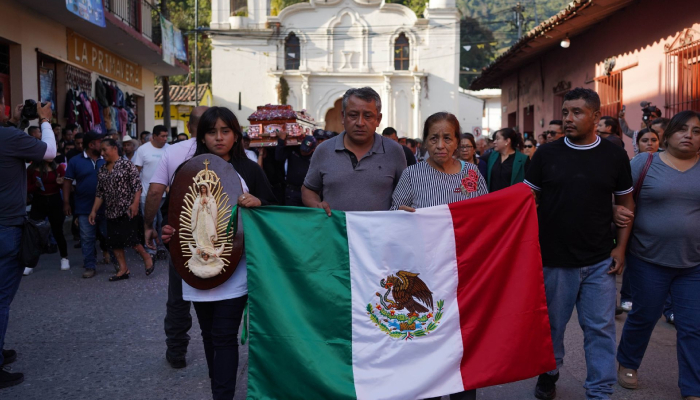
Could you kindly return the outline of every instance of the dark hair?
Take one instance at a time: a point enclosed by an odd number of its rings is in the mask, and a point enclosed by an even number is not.
[[[668,147],[668,139],[678,132],[683,130],[683,128],[687,123],[691,119],[695,117],[700,120],[700,113],[690,110],[686,110],[680,112],[673,116],[670,121],[666,130],[663,135],[663,141],[664,147]]]
[[[455,131],[455,137],[459,142],[460,138],[461,130],[459,122],[455,115],[447,112],[438,112],[433,114],[427,118],[424,124],[423,135],[423,141],[424,143],[427,139],[430,129],[432,125],[438,122],[445,121],[451,124]]]
[[[645,128],[641,130],[640,130],[637,135],[636,138],[636,143],[638,148],[642,137],[647,133],[653,133],[659,140],[659,134],[651,129]]]
[[[617,119],[610,116],[602,116],[601,119],[607,127],[611,127],[611,133],[617,135],[615,136],[621,137],[621,128],[619,123]]]
[[[595,112],[600,110],[600,98],[598,94],[594,91],[590,89],[582,88],[578,87],[574,89],[567,92],[564,97],[564,101],[568,101],[581,99],[585,101],[585,104]]]
[[[60,128],[61,127],[60,124],[56,123],[51,123],[51,127],[52,129],[58,127]]]
[[[514,129],[510,128],[502,128],[504,129],[497,130],[494,134],[493,138],[496,139],[496,135],[499,133],[504,140],[511,139],[511,146],[513,150],[523,150],[523,140],[521,136]]]
[[[163,125],[155,125],[153,129],[153,136],[157,136],[162,132],[166,132],[169,130]]]
[[[194,156],[211,153],[204,143],[204,138],[209,131],[214,128],[220,118],[229,128],[233,130],[236,139],[229,153],[232,159],[236,159],[246,157],[242,143],[242,131],[235,115],[230,109],[223,107],[218,107],[214,106],[205,111],[200,118],[197,128],[197,146]]]
[[[115,140],[111,138],[104,138],[103,140],[102,138],[102,143],[106,144],[111,147],[117,147],[119,150],[120,146],[119,143]]]
[[[70,123],[66,125],[66,129],[69,130],[74,130],[78,128],[78,125],[74,123]]]
[[[31,135],[33,131],[40,130],[40,127],[36,126],[29,126],[27,130],[27,132],[30,136]]]
[[[397,134],[397,131],[392,127],[386,127],[382,132],[382,136],[392,136],[395,134]]]
[[[81,132],[74,135],[74,140],[83,139],[85,135],[83,135],[85,134]]]
[[[523,144],[524,146],[525,142],[531,142],[535,147],[537,146],[537,142],[535,138],[531,137],[530,137],[523,139]]]
[[[416,140],[409,138],[407,138],[407,144],[411,147],[413,147],[418,146],[418,142]]]
[[[667,118],[656,118],[651,122],[650,126],[659,125],[661,125],[662,129],[666,130],[668,127],[670,120]]]
[[[375,101],[377,113],[381,113],[381,98],[377,92],[373,89],[369,87],[364,87],[362,88],[354,88],[348,89],[345,93],[342,98],[342,112],[344,112],[347,106],[348,100],[350,97],[354,96],[367,102]]]
[[[143,137],[145,135],[150,135],[150,132],[146,131],[142,131],[139,135],[139,138]]]
[[[42,178],[46,178],[50,169],[55,171],[59,165],[53,159],[50,163],[46,160],[43,160],[39,162],[32,162],[27,169],[30,170],[39,171]]]
[[[563,121],[561,120],[551,120],[549,123],[549,125],[554,125],[563,126]]]
[[[472,133],[463,133],[461,136],[460,140],[465,139],[469,140],[474,148],[476,149],[476,145],[475,138]]]
[[[183,133],[179,133],[177,136],[178,139],[180,136],[184,136],[186,138],[182,140],[187,140],[189,138],[187,134]]]

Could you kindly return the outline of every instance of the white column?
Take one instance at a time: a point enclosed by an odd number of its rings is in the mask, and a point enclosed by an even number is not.
[[[308,75],[302,75],[301,93],[302,95],[302,109],[308,109],[308,105],[307,105],[309,94],[310,94],[309,77]]]
[[[385,126],[393,126],[394,123],[393,118],[393,112],[392,93],[391,76],[385,74],[384,79],[384,90],[385,96],[384,103],[382,108],[383,120]]]
[[[420,108],[420,100],[422,88],[420,80],[421,80],[421,76],[414,76],[414,84],[412,89],[414,97],[413,118],[414,117],[412,131],[413,129],[412,137],[416,138],[420,136],[421,123]]]

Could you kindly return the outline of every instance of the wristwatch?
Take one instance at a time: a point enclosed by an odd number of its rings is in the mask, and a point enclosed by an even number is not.
[[[44,123],[42,122],[49,122],[51,121],[47,118],[41,118],[40,121],[40,125]]]

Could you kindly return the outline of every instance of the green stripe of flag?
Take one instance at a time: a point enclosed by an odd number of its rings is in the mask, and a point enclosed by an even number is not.
[[[334,211],[332,217],[328,217],[322,210],[285,207],[265,207],[254,209],[242,209],[248,277],[250,325],[248,399],[356,399],[353,381],[350,273],[345,213]],[[299,384],[303,382],[316,382],[312,385]]]

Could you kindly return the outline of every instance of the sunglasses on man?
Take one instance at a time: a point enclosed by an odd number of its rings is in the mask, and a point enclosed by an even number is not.
[[[536,146],[529,144],[531,145],[524,145],[525,148],[532,148]]]

